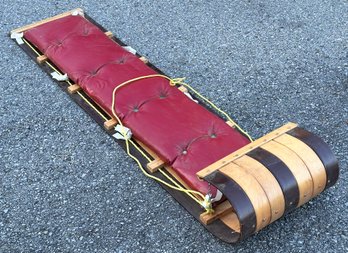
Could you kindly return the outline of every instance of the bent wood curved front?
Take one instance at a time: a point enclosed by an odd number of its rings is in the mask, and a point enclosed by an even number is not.
[[[231,204],[230,212],[218,218],[232,230],[239,232],[239,240],[251,235],[291,211],[309,201],[337,180],[338,174],[337,161],[326,144],[317,137],[293,124],[288,124],[257,140],[218,161],[196,174],[202,177],[220,190]]]

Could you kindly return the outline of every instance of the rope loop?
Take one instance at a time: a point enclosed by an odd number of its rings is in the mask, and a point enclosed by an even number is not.
[[[174,78],[169,80],[170,86],[174,86],[183,84],[185,79],[187,78],[185,77],[181,77],[183,78]]]

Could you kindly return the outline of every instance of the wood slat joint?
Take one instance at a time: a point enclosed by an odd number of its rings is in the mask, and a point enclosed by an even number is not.
[[[48,60],[47,56],[43,55],[41,55],[36,58],[37,63],[41,64],[47,61]]]
[[[116,126],[117,124],[117,120],[113,118],[104,122],[104,127],[106,130],[110,130]]]
[[[139,58],[144,64],[150,63],[149,62],[149,61],[146,57],[142,56]]]
[[[69,93],[69,94],[73,94],[81,90],[81,88],[78,84],[74,84],[70,86],[67,88],[67,89]]]
[[[173,169],[171,166],[165,165],[164,167],[167,172],[174,178],[183,186],[187,189],[191,189],[189,187],[180,177]],[[136,139],[135,140],[139,146],[140,146],[151,156],[155,159],[160,159],[156,153],[150,149],[150,148],[140,141]],[[199,196],[197,196],[194,194],[197,198],[199,198]]]
[[[235,123],[228,120],[227,122],[226,120],[226,124],[233,128],[235,128]]]
[[[188,90],[185,86],[181,86],[177,88],[179,89],[179,90],[184,93],[188,92]]]
[[[152,173],[156,172],[157,170],[165,165],[165,162],[162,160],[158,158],[156,158],[156,159],[152,161],[147,164],[147,169]]]
[[[112,38],[113,37],[113,33],[110,31],[108,31],[104,33],[107,37]]]

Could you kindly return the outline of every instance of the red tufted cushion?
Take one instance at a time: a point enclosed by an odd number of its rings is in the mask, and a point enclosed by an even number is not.
[[[135,137],[147,145],[169,164],[190,187],[206,194],[209,190],[208,183],[197,179],[196,172],[245,145],[249,142],[246,138],[230,127],[221,119],[201,106],[191,100],[176,88],[169,86],[168,80],[157,77],[135,82],[120,89],[117,93],[116,111],[126,126],[131,129]],[[68,16],[42,25],[25,32],[24,37],[42,51],[46,56],[75,82],[79,84],[87,94],[91,97],[111,115],[112,90],[119,84],[135,77],[157,73],[136,57],[108,38],[101,30],[81,16]],[[211,189],[214,195],[217,189]]]

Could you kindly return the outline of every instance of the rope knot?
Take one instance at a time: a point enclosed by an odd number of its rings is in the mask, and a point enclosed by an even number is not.
[[[170,79],[170,86],[176,86],[178,84],[182,84],[186,78],[184,77],[182,78],[176,78]]]
[[[204,199],[201,204],[201,205],[206,211],[206,213],[210,214],[214,213],[214,208],[213,210],[212,204],[211,195],[207,194],[208,195],[205,195]]]

